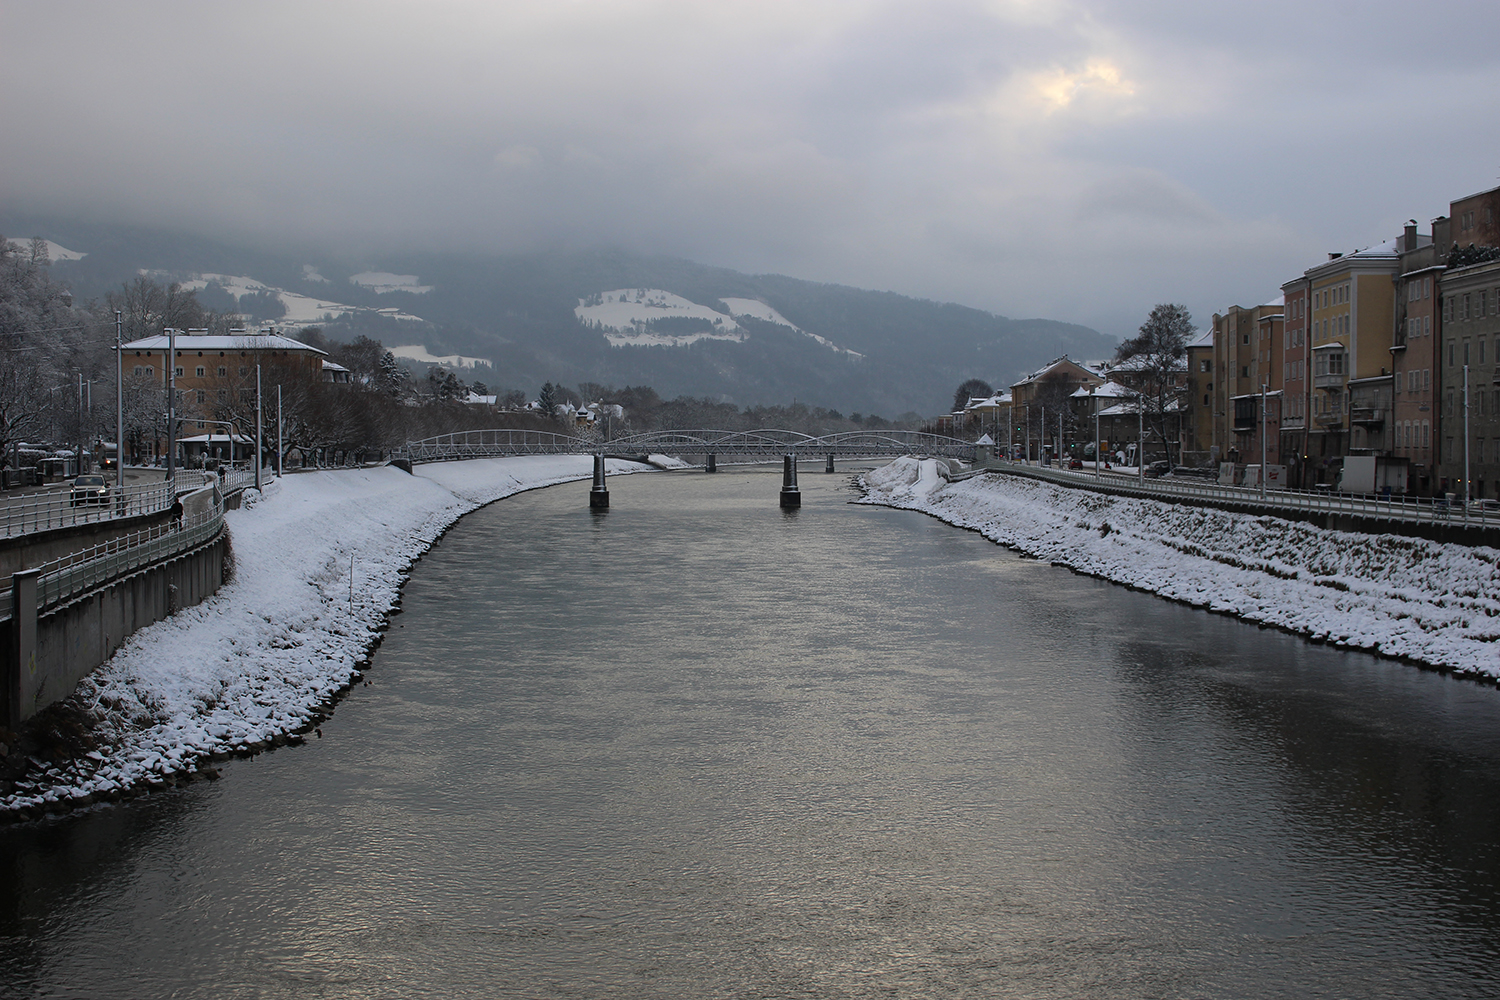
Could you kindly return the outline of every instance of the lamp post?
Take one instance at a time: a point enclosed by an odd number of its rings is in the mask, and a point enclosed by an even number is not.
[[[1095,457],[1094,469],[1096,477],[1100,474],[1100,426],[1099,399],[1095,389],[1091,388],[1090,394],[1094,397],[1095,407],[1094,405],[1095,427],[1094,443]]]
[[[116,448],[117,470],[116,484],[117,492],[123,488],[124,483],[123,406],[123,360],[122,315],[120,310],[115,310],[117,370],[116,428]]]
[[[167,421],[168,427],[166,479],[169,483],[175,479],[176,437],[175,376],[175,347],[176,329],[168,327],[166,331],[168,338],[168,352],[165,365],[167,404]]]
[[[255,441],[255,489],[260,492],[262,488],[261,473],[263,449],[262,424],[262,406],[261,365],[256,364],[256,418]]]
[[[1465,519],[1467,519],[1470,499],[1470,450],[1469,367],[1466,363],[1462,369],[1464,382],[1463,389],[1464,437],[1464,499]],[[1466,341],[1465,352],[1469,350]]]
[[[1138,423],[1138,446],[1137,450],[1138,484],[1144,486],[1144,405],[1145,397],[1143,391],[1138,390],[1137,395]]]
[[[1263,502],[1266,498],[1267,452],[1267,431],[1268,427],[1267,412],[1267,383],[1263,381],[1261,389],[1261,437],[1260,490],[1260,497]]]

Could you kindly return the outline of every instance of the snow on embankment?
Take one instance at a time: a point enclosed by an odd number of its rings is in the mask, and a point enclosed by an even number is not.
[[[989,475],[943,485],[936,462],[904,458],[865,476],[866,502],[922,511],[958,526],[974,529],[992,540],[1077,571],[1340,645],[1406,658],[1462,674],[1500,679],[1500,576],[1497,549],[1437,543],[1411,537],[1327,531],[1302,523],[1141,499],[1109,496],[1011,476]]]
[[[250,751],[306,728],[353,679],[399,593],[405,571],[455,519],[483,504],[534,487],[591,477],[591,456],[539,456],[419,465],[414,476],[392,468],[305,473],[273,481],[263,497],[248,491],[246,508],[227,513],[236,566],[235,579],[208,600],[135,633],[110,661],[83,681],[74,698],[92,719],[98,747],[86,756],[30,772],[0,799],[0,817],[90,802],[191,770],[210,755]],[[609,459],[611,475],[642,470],[638,464]]]

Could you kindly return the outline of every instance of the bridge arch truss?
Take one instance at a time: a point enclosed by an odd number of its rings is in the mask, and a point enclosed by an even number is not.
[[[787,455],[810,459],[814,457],[859,458],[917,455],[974,460],[975,444],[952,437],[912,431],[888,430],[853,431],[817,436],[781,429],[765,428],[746,431],[707,429],[663,430],[609,439],[532,430],[504,429],[460,431],[407,443],[407,456],[413,463],[520,455],[605,453],[618,455],[659,454],[684,457],[711,456],[733,460],[773,460]]]

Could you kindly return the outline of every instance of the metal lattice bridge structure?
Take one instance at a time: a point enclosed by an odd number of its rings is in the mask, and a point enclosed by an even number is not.
[[[682,458],[702,457],[710,468],[720,458],[738,462],[775,461],[791,456],[795,460],[890,457],[913,455],[974,460],[975,443],[943,435],[895,430],[842,432],[818,437],[781,429],[738,431],[706,429],[657,431],[608,439],[522,429],[492,429],[454,432],[407,443],[406,458],[415,463],[522,455],[605,454],[616,456],[637,456],[659,454]]]

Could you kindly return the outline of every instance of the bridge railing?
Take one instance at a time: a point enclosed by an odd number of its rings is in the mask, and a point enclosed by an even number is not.
[[[714,455],[728,457],[779,457],[784,455],[891,456],[922,454],[973,459],[975,445],[960,439],[911,431],[853,431],[821,436],[774,428],[762,428],[753,430],[681,429],[648,432],[608,439],[531,430],[500,429],[456,432],[407,443],[406,455],[413,463],[520,454],[585,454],[601,450],[617,454]]]

